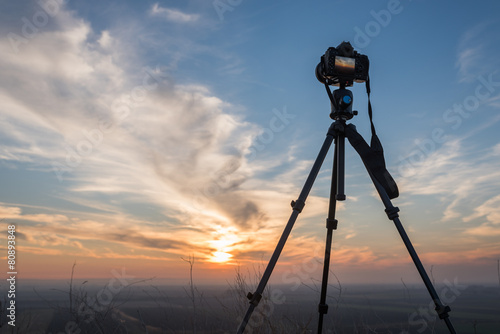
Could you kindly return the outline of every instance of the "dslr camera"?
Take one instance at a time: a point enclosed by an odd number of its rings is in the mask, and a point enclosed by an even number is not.
[[[324,55],[322,56],[319,64],[317,65],[315,73],[318,80],[322,83],[341,87],[352,86],[354,82],[362,83],[368,80],[369,64],[368,56],[360,54],[354,50],[350,43],[344,41],[335,48],[333,47],[328,48]]]

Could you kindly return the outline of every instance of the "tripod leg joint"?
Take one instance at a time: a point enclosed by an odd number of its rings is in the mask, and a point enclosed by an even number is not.
[[[394,220],[395,218],[399,217],[398,212],[400,211],[398,207],[396,207],[392,206],[392,207],[385,209],[385,211],[387,215],[390,220]]]
[[[326,221],[326,227],[327,229],[331,229],[336,230],[338,225],[338,220],[333,218],[327,218]]]
[[[451,310],[450,306],[438,305],[435,309],[440,319],[444,319],[449,317],[448,311],[449,313]]]
[[[343,134],[345,133],[345,122],[337,121],[333,123],[332,128],[333,128],[332,131],[334,134],[340,133],[339,132]]]
[[[335,138],[337,137],[337,131],[344,131],[344,128],[342,127],[339,128],[339,124],[338,126],[337,122],[333,122],[335,123],[332,123],[327,133],[327,135],[331,136]]]
[[[305,201],[300,199],[295,200],[297,201],[292,201],[291,204],[292,208],[300,213],[302,213],[301,212],[305,205]]]
[[[318,312],[321,314],[327,314],[328,312],[328,305],[326,304],[321,304],[321,302],[318,306]]]
[[[247,298],[250,300],[250,304],[254,304],[252,305],[257,306],[262,298],[262,295],[259,293],[252,293],[250,292],[247,294]]]

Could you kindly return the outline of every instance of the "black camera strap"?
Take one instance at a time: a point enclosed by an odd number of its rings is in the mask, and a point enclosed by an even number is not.
[[[365,82],[368,99],[368,112],[371,125],[372,137],[377,135],[376,134],[375,127],[372,119],[373,115],[372,114],[372,108],[370,98],[371,89],[370,88],[370,80],[368,75],[366,82]]]
[[[346,135],[349,141],[361,157],[368,171],[372,173],[377,180],[383,187],[386,191],[390,199],[397,198],[399,195],[398,187],[395,181],[387,170],[383,153],[383,147],[377,135],[373,121],[373,113],[370,98],[371,91],[369,77],[368,77],[365,83],[368,99],[368,112],[371,125],[371,130],[372,134],[370,147],[356,130],[354,124],[349,124],[346,129]]]
[[[345,134],[353,148],[357,151],[369,173],[373,175],[378,182],[382,185],[390,199],[397,198],[399,194],[398,188],[396,183],[386,168],[382,145],[376,135],[372,135],[371,143],[370,147],[361,135],[357,131],[353,123],[346,125]]]
[[[328,95],[331,102],[332,103],[334,103],[334,98],[332,92],[330,91],[329,84],[326,80],[324,83],[324,85]]]

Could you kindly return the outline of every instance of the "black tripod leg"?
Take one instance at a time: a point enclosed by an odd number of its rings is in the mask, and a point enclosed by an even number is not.
[[[329,129],[326,138],[316,159],[298,199],[292,202],[293,211],[287,223],[274,252],[268,264],[256,290],[253,294],[249,293],[247,297],[250,299],[250,304],[244,317],[237,331],[238,334],[243,333],[248,322],[255,308],[259,303],[262,297],[262,294],[275,266],[288,237],[298,216],[301,212],[305,204],[307,198],[324,160],[333,141],[335,134],[333,123]]]
[[[422,264],[410,240],[403,227],[398,214],[399,208],[393,206],[391,201],[385,190],[368,169],[368,172],[386,209],[385,210],[390,220],[393,221],[410,255],[427,289],[435,305],[435,309],[440,319],[444,320],[448,328],[449,332],[455,334],[456,332],[449,318],[450,307],[442,304],[439,297]]]
[[[337,173],[339,168],[338,163],[343,163],[344,152],[338,152],[345,147],[339,144],[339,141],[335,142],[335,151],[332,174],[330,194],[328,218],[326,220],[327,233],[325,249],[324,262],[320,300],[318,307],[319,316],[317,333],[322,334],[324,316],[328,311],[328,306],[326,303],[330,260],[333,230],[337,228],[338,221],[335,218],[336,210],[337,194],[344,194],[342,186],[341,190],[337,188],[339,175]],[[346,139],[344,138],[340,138],[340,141]],[[339,140],[338,136],[337,140]]]
[[[336,192],[334,195],[337,200],[342,201],[346,199],[345,190],[345,134],[342,132],[338,132],[336,143],[336,149],[334,165],[335,165],[336,173],[332,175],[332,183],[334,179],[336,179],[335,188]],[[343,127],[340,122],[338,127],[344,128],[345,123]]]

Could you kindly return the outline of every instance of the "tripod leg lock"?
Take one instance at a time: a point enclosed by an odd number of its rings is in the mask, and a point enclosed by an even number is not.
[[[338,220],[336,219],[331,218],[327,218],[326,221],[326,227],[327,229],[331,229],[336,230],[338,225]]]
[[[254,294],[250,292],[247,294],[247,298],[250,300],[250,304],[254,304],[252,305],[257,306],[262,298],[262,296],[261,294],[256,292],[255,294]]]
[[[328,305],[326,304],[319,304],[318,307],[318,312],[321,314],[327,314],[328,312]]]
[[[394,220],[395,218],[399,217],[398,212],[400,211],[398,207],[393,207],[393,206],[391,207],[385,210],[385,211],[387,215],[390,220]]]
[[[436,308],[435,309],[440,319],[444,319],[449,317],[448,311],[449,313],[451,310],[452,309],[448,306],[446,306],[439,304],[441,305],[436,306]]]
[[[292,208],[300,213],[302,213],[301,212],[305,205],[305,201],[300,199],[297,199],[297,201],[292,201],[291,204]]]

